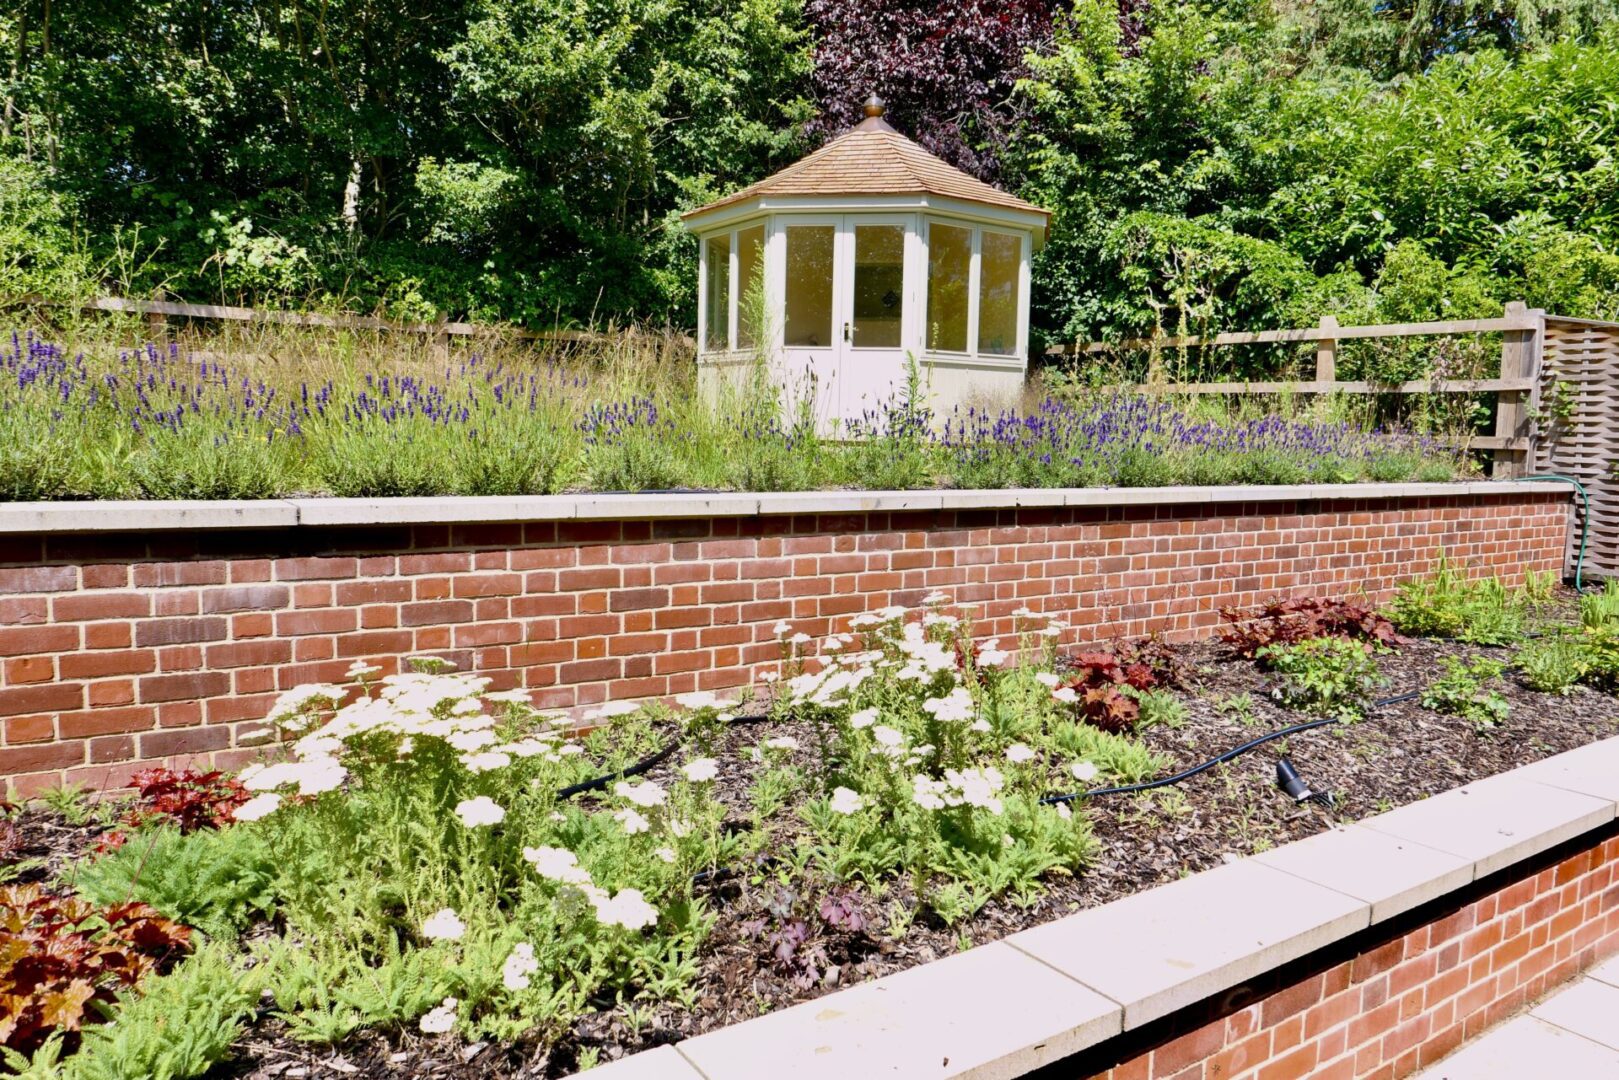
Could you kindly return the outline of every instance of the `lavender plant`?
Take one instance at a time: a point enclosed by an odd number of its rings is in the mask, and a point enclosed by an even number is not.
[[[361,374],[344,366],[315,377],[309,367],[239,366],[150,345],[109,358],[73,353],[34,337],[14,335],[0,357],[0,499],[147,498],[252,498],[311,493],[350,496],[547,493],[564,490],[895,488],[1283,483],[1446,478],[1459,469],[1456,456],[1428,438],[1273,416],[1216,418],[1163,398],[1116,396],[1080,402],[1049,399],[1028,411],[963,409],[941,417],[928,408],[914,372],[900,393],[844,426],[836,441],[818,435],[808,402],[785,415],[767,379],[705,402],[684,374],[672,382],[630,378],[584,359],[566,363],[557,355],[522,365],[475,355],[429,369]]]

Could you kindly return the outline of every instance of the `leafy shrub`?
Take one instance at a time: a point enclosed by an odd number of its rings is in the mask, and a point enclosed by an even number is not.
[[[78,868],[74,881],[77,890],[96,902],[109,903],[136,898],[171,920],[201,929],[214,937],[233,937],[273,908],[274,859],[263,837],[248,829],[209,830],[188,835],[173,826],[161,825],[136,833],[119,847]]]
[[[1580,598],[1580,610],[1581,624],[1585,627],[1594,629],[1619,623],[1619,580],[1610,580],[1605,583],[1601,592],[1583,594]]]
[[[230,1049],[259,1002],[258,982],[234,963],[230,944],[210,941],[168,973],[148,978],[136,993],[121,994],[114,1014],[116,1022],[86,1029],[78,1053],[68,1061],[67,1080],[128,1080],[137,1076],[151,1080],[181,1080],[201,1076],[230,1057]]]
[[[1160,639],[1150,638],[1139,642],[1118,644],[1106,650],[1095,650],[1079,653],[1070,659],[1068,678],[1057,690],[1059,699],[1073,705],[1077,715],[1087,722],[1105,731],[1116,733],[1129,731],[1144,721],[1143,706],[1153,692],[1163,687],[1183,683],[1182,663]],[[1155,696],[1151,700],[1160,720],[1174,716],[1173,697]]]
[[[1459,716],[1471,722],[1480,733],[1491,730],[1506,720],[1510,713],[1510,704],[1500,692],[1489,688],[1490,684],[1499,683],[1506,669],[1501,662],[1487,658],[1477,658],[1470,661],[1455,657],[1444,657],[1441,661],[1444,673],[1425,690],[1422,700],[1424,706],[1442,713]]]
[[[126,817],[125,824],[137,827],[158,822],[172,824],[182,833],[218,828],[229,823],[235,810],[249,798],[248,792],[237,779],[225,777],[219,770],[203,772],[192,769],[176,771],[161,766],[137,771],[127,786],[137,792],[135,805]]]
[[[82,900],[45,891],[37,885],[0,886],[0,1045],[23,1054],[32,1052],[58,1031],[71,1040],[95,1016],[95,1005],[111,1005],[120,991],[131,988],[189,947],[190,933],[142,903],[121,903],[101,909]]]
[[[1391,650],[1403,644],[1393,624],[1369,605],[1349,600],[1311,597],[1271,600],[1258,608],[1222,608],[1219,613],[1227,625],[1221,630],[1221,639],[1241,657],[1252,658],[1263,648],[1274,645],[1289,645],[1316,638],[1333,637],[1367,641]]]
[[[1388,608],[1389,617],[1402,632],[1434,637],[1451,638],[1479,645],[1505,645],[1522,638],[1529,603],[1523,593],[1510,590],[1496,577],[1472,581],[1442,557],[1435,573],[1431,578],[1402,582]]]
[[[1142,727],[1161,725],[1172,728],[1179,728],[1186,723],[1188,715],[1187,706],[1171,692],[1166,690],[1135,691],[1135,696],[1140,710],[1139,722]]]
[[[1514,658],[1524,684],[1539,692],[1567,695],[1587,674],[1591,658],[1590,650],[1583,641],[1558,635],[1524,643]]]
[[[1257,658],[1277,676],[1272,695],[1284,704],[1347,721],[1362,718],[1375,692],[1385,684],[1379,673],[1372,647],[1366,643],[1342,638],[1315,638],[1288,645],[1273,645],[1260,648]]]

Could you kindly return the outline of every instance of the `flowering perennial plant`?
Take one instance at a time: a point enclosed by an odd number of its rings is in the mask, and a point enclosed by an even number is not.
[[[682,695],[669,707],[607,704],[585,714],[592,732],[574,739],[563,716],[534,708],[526,691],[500,690],[433,657],[406,658],[404,671],[359,662],[348,684],[307,686],[283,694],[269,714],[282,739],[275,752],[241,771],[219,832],[166,833],[134,884],[209,874],[234,881],[252,866],[254,895],[210,919],[211,933],[239,933],[250,911],[273,917],[286,935],[251,944],[279,1012],[297,1037],[330,1042],[365,1024],[411,1025],[426,1034],[554,1040],[595,1000],[688,996],[718,907],[755,904],[716,883],[738,874],[797,882],[792,913],[769,917],[758,935],[776,967],[801,982],[831,976],[841,951],[860,947],[877,906],[887,904],[891,934],[901,932],[920,906],[954,922],[999,895],[1029,901],[1047,876],[1079,872],[1094,849],[1084,808],[1043,801],[1087,776],[1112,775],[1147,753],[1129,737],[1081,724],[1063,702],[1054,658],[1059,621],[1024,612],[1015,639],[973,644],[971,613],[934,596],[923,610],[884,609],[821,641],[787,624],[778,629],[784,658],[762,729],[730,725],[737,703],[707,692]]]
[[[367,373],[335,380],[292,371],[280,376],[234,370],[217,359],[150,345],[108,357],[70,355],[57,345],[13,334],[0,365],[0,499],[269,497],[313,490],[346,497],[549,493],[577,486],[606,490],[689,487],[784,490],[842,487],[972,487],[1272,483],[1451,478],[1460,468],[1457,457],[1431,440],[1272,416],[1249,420],[1211,420],[1164,398],[1119,396],[1082,404],[1049,399],[1030,411],[965,410],[938,417],[901,394],[848,425],[853,442],[831,443],[816,436],[811,414],[784,421],[771,387],[715,409],[674,387],[589,377],[556,361],[519,368],[474,355],[431,372]]]

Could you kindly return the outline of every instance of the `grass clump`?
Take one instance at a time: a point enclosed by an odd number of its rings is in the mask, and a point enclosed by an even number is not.
[[[1429,577],[1401,583],[1388,607],[1388,616],[1401,632],[1423,636],[1449,638],[1480,645],[1508,645],[1521,639],[1535,602],[1533,596],[1524,590],[1512,590],[1495,577],[1472,580],[1441,553],[1435,573]]]

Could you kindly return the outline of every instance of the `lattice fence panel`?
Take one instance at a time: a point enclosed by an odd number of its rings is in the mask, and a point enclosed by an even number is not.
[[[1604,576],[1619,576],[1619,482],[1611,474],[1619,458],[1619,325],[1549,316],[1545,318],[1536,436],[1530,464],[1533,471],[1558,473],[1578,479],[1588,490],[1591,514],[1587,568]]]

